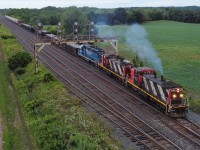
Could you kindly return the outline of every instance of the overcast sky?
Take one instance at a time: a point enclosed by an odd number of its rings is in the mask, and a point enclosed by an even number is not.
[[[80,7],[85,6],[91,7],[106,8],[128,7],[149,7],[168,6],[192,6],[197,5],[195,6],[200,6],[200,0],[0,0],[0,8],[40,8],[48,6],[63,7],[76,6]]]

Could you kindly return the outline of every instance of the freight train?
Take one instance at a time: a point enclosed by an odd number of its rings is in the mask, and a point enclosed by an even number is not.
[[[163,79],[163,76],[159,77],[156,76],[156,72],[153,68],[147,67],[136,67],[129,61],[120,59],[119,56],[112,54],[106,54],[104,50],[94,46],[87,44],[69,44],[64,43],[55,45],[71,54],[82,58],[92,63],[97,67],[106,72],[110,75],[123,82],[125,86],[133,89],[141,95],[147,99],[145,100],[152,102],[157,106],[163,110],[168,115],[172,117],[185,117],[188,111],[188,107],[189,107],[187,98],[187,94],[183,88],[183,87],[171,81]],[[13,22],[14,22],[31,31],[37,32],[37,30],[34,31],[35,27],[25,24],[18,20],[12,17],[6,16],[6,18]],[[57,36],[53,35],[48,32],[44,31],[41,35],[51,39],[57,38]]]
[[[23,23],[23,21],[19,19],[14,18],[6,15],[5,18],[6,18],[11,21],[21,26],[21,27],[26,29],[43,37],[47,34],[51,33],[45,30],[40,30],[38,26],[32,26],[28,24]]]

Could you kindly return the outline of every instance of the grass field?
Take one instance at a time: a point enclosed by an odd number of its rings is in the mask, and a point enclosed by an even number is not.
[[[149,22],[142,25],[147,31],[149,36],[149,40],[157,51],[159,56],[161,59],[163,65],[164,75],[165,77],[178,83],[182,85],[188,92],[192,98],[192,99],[200,101],[200,44],[199,40],[200,30],[200,25],[196,24],[182,23],[170,21],[156,21],[152,22]],[[126,31],[130,26],[124,25],[120,25],[118,26],[107,26],[101,27],[102,34],[108,34],[112,35],[113,34],[118,35],[119,39],[119,50],[120,54],[129,59],[132,59],[134,55],[134,52],[131,52],[129,47],[127,47],[124,35],[125,35]]]
[[[39,73],[35,76],[34,69],[34,62],[30,63],[25,69],[25,73],[22,75],[17,75],[16,73],[10,71],[7,66],[7,58],[20,51],[24,51],[23,46],[14,38],[4,39],[2,35],[11,35],[7,29],[0,24],[0,47],[4,55],[4,59],[0,58],[0,110],[2,115],[4,128],[3,137],[5,142],[4,146],[6,150],[39,149],[43,150],[78,149],[123,149],[122,145],[118,140],[113,137],[111,128],[104,124],[103,120],[102,120],[93,113],[86,111],[81,102],[78,98],[70,94],[64,85],[52,76],[46,68],[39,64]]]
[[[158,51],[163,63],[164,69],[164,75],[173,80],[183,85],[193,97],[195,99],[200,98],[200,79],[199,81],[200,75],[200,45],[199,41],[200,29],[200,25],[196,24],[188,24],[184,23],[172,22],[161,21],[159,22],[152,22],[145,25],[145,29],[146,28],[149,34],[150,39],[155,47]]]

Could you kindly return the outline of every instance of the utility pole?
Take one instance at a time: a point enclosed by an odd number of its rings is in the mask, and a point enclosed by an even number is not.
[[[34,44],[34,51],[35,65],[35,74],[39,73],[38,72],[38,53],[43,49],[46,44],[40,44],[42,45],[36,44]]]
[[[60,38],[60,34],[58,33],[61,33],[61,27],[62,23],[60,22],[58,22],[57,29],[57,37]]]

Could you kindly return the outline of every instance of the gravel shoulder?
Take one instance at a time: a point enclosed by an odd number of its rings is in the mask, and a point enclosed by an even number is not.
[[[200,127],[200,115],[191,111],[190,109],[187,116],[187,117],[189,120],[199,125]]]

